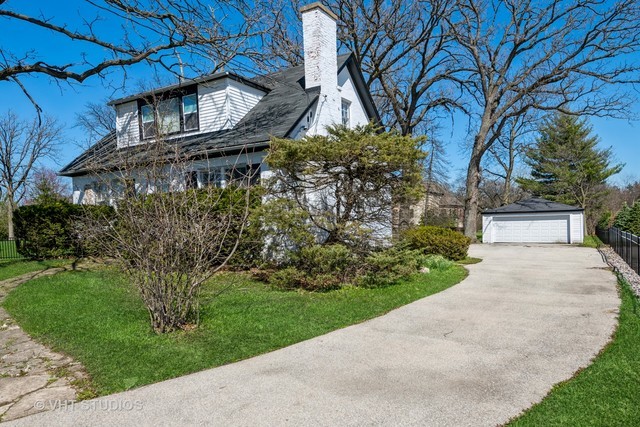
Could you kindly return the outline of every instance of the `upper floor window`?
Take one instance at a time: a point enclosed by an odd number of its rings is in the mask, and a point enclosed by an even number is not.
[[[149,138],[155,136],[155,116],[153,108],[151,105],[143,105],[141,108],[141,112],[142,128],[143,138]]]
[[[187,95],[182,98],[183,108],[183,116],[184,130],[197,130],[199,126],[198,114],[198,110],[197,95],[192,93],[191,95]]]
[[[157,114],[156,121],[158,129],[161,135],[166,135],[179,132],[181,128],[180,123],[180,100],[177,98],[170,98],[170,99],[159,101],[157,105]]]
[[[197,95],[194,91],[195,87],[188,93],[178,96],[162,98],[154,103],[146,103],[143,100],[139,101],[140,109],[142,139],[146,139],[154,137],[159,134],[164,135],[169,135],[187,131],[198,130],[199,126],[198,109],[198,102]]]
[[[350,124],[350,107],[351,103],[348,101],[343,99],[341,105],[341,111],[342,123],[343,125],[348,127]]]

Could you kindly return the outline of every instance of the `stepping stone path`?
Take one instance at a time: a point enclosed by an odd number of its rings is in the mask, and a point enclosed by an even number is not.
[[[65,355],[52,351],[34,340],[20,328],[4,309],[0,306],[0,421],[7,421],[69,404],[75,401],[79,394],[88,383],[88,377],[82,365]],[[0,282],[0,304],[12,289],[32,279],[78,268],[74,266],[51,268],[42,271],[29,273]],[[84,264],[81,269],[87,269]]]

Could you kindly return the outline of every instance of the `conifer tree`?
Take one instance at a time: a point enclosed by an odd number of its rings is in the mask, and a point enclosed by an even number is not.
[[[612,164],[612,148],[601,149],[597,147],[599,140],[597,136],[591,134],[591,128],[586,121],[575,116],[564,114],[556,114],[546,119],[542,126],[535,145],[527,151],[525,162],[531,167],[531,177],[517,179],[521,187],[537,196],[562,203],[581,207],[586,211],[588,227],[591,231],[602,205],[602,198],[608,191],[605,183],[608,178],[621,171],[623,164]]]

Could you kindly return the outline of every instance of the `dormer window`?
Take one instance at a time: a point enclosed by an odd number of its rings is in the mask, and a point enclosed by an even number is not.
[[[193,89],[186,91],[181,91],[180,96],[175,96],[175,92],[170,93],[174,96],[158,95],[158,99],[154,102],[146,102],[143,99],[138,101],[140,112],[141,129],[142,139],[147,139],[155,137],[159,134],[164,135],[170,135],[182,132],[195,131],[199,130],[198,105],[198,101],[195,86]]]
[[[155,136],[155,116],[153,108],[151,105],[142,105],[141,107],[142,135],[143,139],[146,138],[150,138]]]
[[[183,96],[182,100],[183,106],[183,117],[184,129],[185,131],[192,130],[196,130],[199,128],[198,111],[197,95],[195,94]]]
[[[180,121],[180,98],[170,98],[170,99],[159,101],[157,107],[157,116],[156,118],[159,132],[164,135],[180,132],[181,128]]]

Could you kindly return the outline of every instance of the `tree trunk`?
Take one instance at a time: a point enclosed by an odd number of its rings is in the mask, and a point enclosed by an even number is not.
[[[468,169],[466,181],[466,190],[464,212],[464,234],[475,242],[476,238],[477,224],[478,202],[480,177],[480,171],[479,156],[474,156],[471,160]]]
[[[511,189],[511,181],[513,173],[513,165],[514,161],[513,157],[510,161],[509,166],[506,172],[505,176],[505,180],[503,188],[502,200],[501,201],[503,205],[508,205],[511,201],[510,195]]]
[[[13,198],[13,194],[9,193],[7,196],[7,223],[8,239],[11,240],[15,239],[14,229],[13,212],[15,208]]]
[[[474,144],[471,157],[468,168],[466,180],[465,211],[464,209],[464,234],[468,237],[472,239],[472,241],[476,241],[478,207],[479,195],[479,188],[481,177],[481,173],[480,166],[483,153],[482,149],[488,132],[488,126],[481,126],[480,130],[474,139]]]

